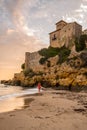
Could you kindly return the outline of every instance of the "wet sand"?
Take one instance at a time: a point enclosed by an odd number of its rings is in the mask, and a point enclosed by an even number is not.
[[[64,91],[52,90],[48,90],[38,94],[29,95],[18,97],[20,99],[22,98],[24,101],[24,105],[20,108],[22,109],[16,109],[13,111],[2,113],[0,113],[0,130],[87,130],[87,93],[83,92],[78,93],[74,92]]]

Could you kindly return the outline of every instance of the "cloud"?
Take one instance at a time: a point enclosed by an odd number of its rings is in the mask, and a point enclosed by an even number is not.
[[[62,18],[68,22],[76,21],[77,22],[83,26],[83,29],[86,29],[87,27],[86,23],[87,21],[87,17],[86,19],[87,13],[87,4],[84,3],[85,2],[87,1],[84,1],[83,3],[80,3],[79,7],[71,12],[70,12],[63,16],[64,17]]]

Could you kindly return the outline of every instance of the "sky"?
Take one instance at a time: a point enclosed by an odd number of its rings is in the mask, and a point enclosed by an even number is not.
[[[83,26],[83,30],[87,28],[87,0],[0,0],[0,79],[9,79],[13,77],[14,73],[17,73],[21,71],[21,64],[23,64],[25,60],[25,52],[33,52],[45,47],[49,46],[49,33],[55,30],[55,23],[56,23],[61,20],[65,20],[67,22],[71,22],[75,21],[82,25]]]

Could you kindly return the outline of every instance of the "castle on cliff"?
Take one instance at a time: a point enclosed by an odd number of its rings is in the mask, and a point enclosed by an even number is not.
[[[56,24],[56,30],[52,32],[49,34],[50,38],[50,46],[52,47],[47,48],[43,48],[42,50],[35,52],[29,53],[31,52],[26,52],[25,55],[25,66],[24,71],[21,71],[21,73],[18,73],[14,74],[13,82],[16,84],[21,84],[24,86],[33,86],[39,81],[43,82],[44,85],[53,86],[55,86],[58,82],[59,86],[58,88],[61,89],[63,86],[63,89],[66,89],[71,86],[73,91],[75,87],[72,87],[74,86],[78,86],[76,90],[79,90],[79,88],[82,90],[86,90],[87,82],[87,42],[87,29],[83,31],[82,30],[82,26],[76,22],[74,22],[68,23],[62,20],[57,23]],[[83,47],[85,42],[85,45],[86,49],[84,48],[82,52],[82,48],[80,52],[76,50],[76,44],[78,47],[80,46]],[[83,38],[85,36],[86,36],[86,40],[84,41]],[[81,39],[81,35],[82,37],[82,41],[80,42],[79,42]],[[77,44],[75,41],[75,40],[78,40]],[[56,50],[56,54],[54,51]],[[85,34],[86,34],[86,35],[82,35]],[[56,48],[58,49],[54,49],[55,48]]]
[[[62,20],[56,23],[56,30],[50,33],[50,46],[55,47],[59,47],[59,48],[63,46],[64,45],[67,47],[69,47],[73,45],[74,43],[75,38],[79,38],[82,33],[82,26],[76,22],[68,23]]]
[[[62,20],[56,23],[56,30],[52,32],[48,35],[50,35],[50,46],[52,47],[56,47],[60,48],[65,45],[67,48],[72,49],[72,48],[75,44],[75,40],[76,38],[79,39],[82,34],[87,34],[87,30],[84,30],[82,33],[82,26],[76,22],[74,22],[68,23]],[[40,71],[43,67],[43,66],[39,64],[39,61],[41,57],[41,55],[37,52],[29,53],[31,52],[26,52],[25,55],[25,69],[33,68],[34,71],[35,69],[35,71],[39,69]]]

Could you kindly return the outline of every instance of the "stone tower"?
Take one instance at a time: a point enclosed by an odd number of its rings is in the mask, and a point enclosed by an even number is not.
[[[25,70],[32,69],[35,71],[39,71],[43,69],[43,67],[39,62],[39,61],[41,57],[41,54],[40,56],[38,52],[34,52],[30,53],[31,52],[26,52],[25,55]]]
[[[55,47],[59,47],[59,48],[63,46],[64,45],[67,47],[71,48],[73,46],[74,42],[74,41],[76,37],[79,38],[82,33],[82,26],[75,22],[69,23],[66,22],[62,20],[57,23],[56,24],[56,30],[50,33],[50,46]]]

